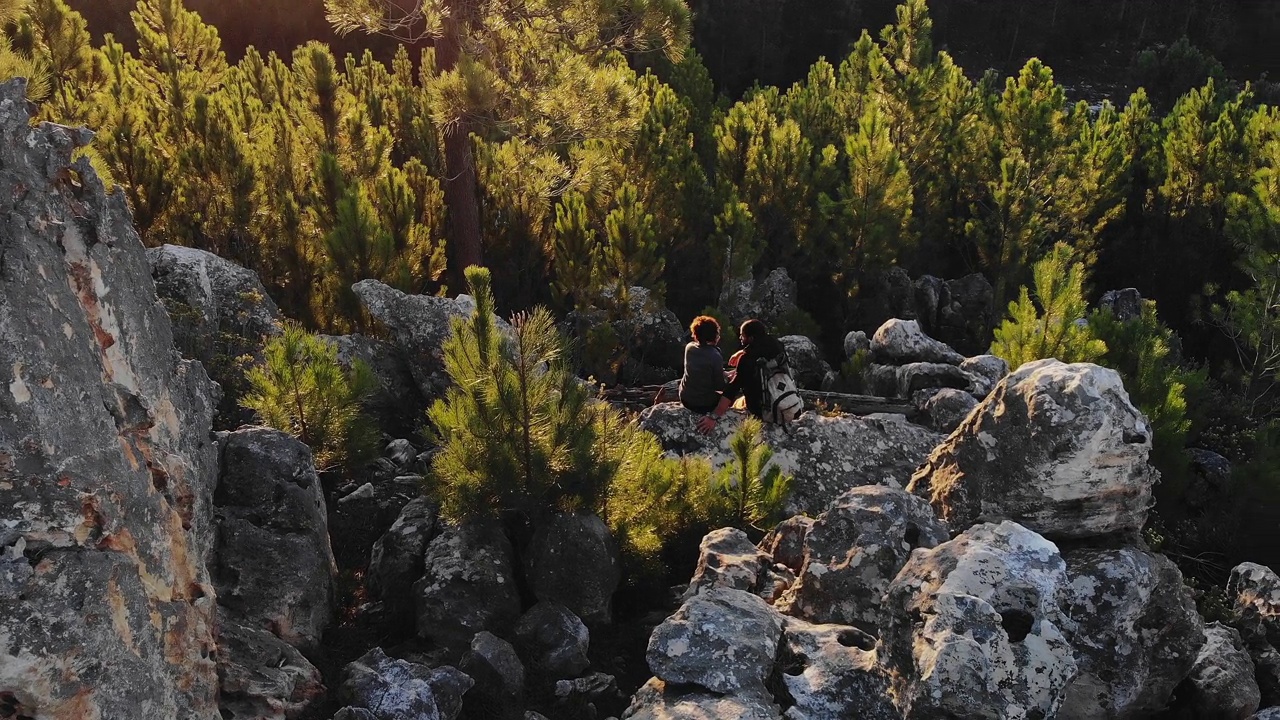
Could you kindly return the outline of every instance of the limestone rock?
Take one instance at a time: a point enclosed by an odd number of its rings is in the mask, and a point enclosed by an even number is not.
[[[815,523],[815,518],[800,515],[796,515],[780,523],[761,541],[760,546],[773,560],[798,573],[803,566],[805,554],[805,543],[807,535]]]
[[[944,388],[932,393],[923,405],[922,409],[928,419],[929,426],[940,433],[949,434],[955,430],[978,404],[973,395],[967,392],[952,388]]]
[[[780,720],[780,711],[769,696],[763,692],[722,695],[666,682],[654,677],[636,693],[629,708],[622,716],[623,720]]]
[[[649,642],[646,656],[650,668],[657,677],[669,683],[696,685],[720,694],[763,693],[765,680],[771,675],[782,627],[781,616],[758,597],[739,590],[723,588],[713,588],[686,601],[679,610],[654,630]]]
[[[887,619],[881,597],[915,548],[931,548],[950,539],[946,527],[936,519],[928,503],[899,489],[877,486],[864,486],[848,491],[817,519],[805,538],[804,564],[795,583],[780,603],[780,610],[812,622],[853,625],[875,634]]]
[[[979,400],[984,399],[993,391],[996,386],[1010,371],[1008,364],[1005,360],[996,356],[988,354],[967,358],[960,364],[960,368],[969,374],[974,381],[972,393]]]
[[[351,706],[368,710],[376,720],[454,720],[462,710],[462,697],[474,684],[469,676],[450,666],[432,669],[422,665],[388,657],[381,648],[375,648],[356,661],[349,664],[343,669],[340,695]]]
[[[212,595],[204,564],[212,547],[211,497],[216,478],[216,451],[210,432],[218,391],[199,364],[178,358],[169,319],[157,298],[144,248],[132,226],[123,191],[109,195],[85,156],[72,161],[72,152],[90,143],[92,132],[44,123],[32,126],[24,79],[0,83],[0,353],[0,653],[0,695],[12,701],[13,716],[217,720]]]
[[[699,558],[695,573],[683,598],[687,599],[706,589],[721,587],[753,592],[759,587],[763,571],[771,564],[770,558],[753,544],[744,532],[735,528],[722,528],[705,535],[701,542]]]
[[[270,630],[282,639],[304,651],[316,648],[332,616],[336,567],[330,548],[324,494],[307,446],[283,432],[265,428],[249,428],[221,435],[222,470],[215,498],[218,523],[218,550],[213,572],[220,604],[233,610],[250,626]]]
[[[1206,720],[1240,720],[1251,716],[1258,708],[1261,698],[1259,687],[1254,675],[1254,666],[1237,630],[1218,623],[1212,623],[1206,627],[1204,644],[1200,649],[1187,681],[1191,689],[1191,704],[1198,718]]]
[[[871,350],[876,361],[883,364],[902,365],[918,362],[960,365],[965,358],[947,345],[924,334],[916,320],[904,320],[895,318],[887,321],[877,329],[871,340]]]
[[[334,715],[332,720],[378,720],[377,716],[367,709],[347,706],[341,709]]]
[[[467,522],[444,528],[442,533],[428,544],[425,552],[423,577],[414,584],[413,591],[416,602],[418,635],[459,652],[466,649],[476,633],[487,630],[502,632],[520,616],[520,603],[512,562],[512,548],[500,527],[491,522]]]
[[[885,603],[890,618],[881,636],[880,660],[891,674],[897,705],[905,718],[1053,718],[1077,669],[1068,639],[1073,624],[1065,610],[1068,581],[1066,565],[1054,544],[1014,522],[978,525],[936,548],[916,551],[886,591]]]
[[[551,602],[539,602],[523,615],[517,623],[514,631],[517,649],[531,673],[543,678],[557,680],[577,677],[588,668],[589,633],[587,628],[578,617],[562,605]]]
[[[786,350],[789,365],[798,388],[813,390],[821,389],[824,377],[831,371],[830,365],[823,359],[821,351],[813,341],[801,335],[788,335],[777,338]]]
[[[407,504],[391,527],[373,546],[366,576],[366,584],[372,596],[390,601],[409,596],[412,585],[422,575],[424,554],[427,545],[434,537],[437,529],[438,509],[429,499],[420,497]]]
[[[485,706],[510,711],[521,705],[524,692],[525,670],[513,646],[506,641],[486,631],[476,633],[471,642],[470,649],[463,657],[460,669],[476,682],[468,695],[478,698]]]
[[[599,517],[591,514],[571,514],[559,513],[538,528],[526,551],[524,561],[525,578],[537,599],[560,602],[588,624],[609,623],[612,617],[611,602],[621,578],[619,551],[609,529]]]
[[[406,360],[392,343],[364,335],[353,334],[340,336],[319,336],[323,340],[337,347],[339,365],[349,371],[357,359],[363,362],[372,370],[378,385],[361,404],[384,431],[395,434],[409,434],[417,428],[428,406]]]
[[[881,414],[862,417],[850,416],[826,417],[816,413],[804,413],[785,430],[767,424],[762,435],[774,451],[774,462],[785,472],[793,475],[792,494],[784,507],[788,513],[819,515],[840,495],[852,487],[876,484],[903,487],[916,469],[943,436],[906,420],[902,415]],[[716,470],[731,461],[728,441],[743,417],[743,413],[729,412],[709,435],[698,434],[695,427],[698,418],[676,402],[651,407],[642,412],[639,420],[641,427],[654,433],[669,454],[696,454],[708,457]]]
[[[783,716],[788,720],[836,720],[844,718],[858,718],[862,720],[898,720],[902,717],[890,700],[890,679],[877,662],[874,638],[854,628],[840,625],[813,625],[800,620],[788,619],[784,628],[779,657],[782,680],[793,703]]]
[[[1168,558],[1129,547],[1111,550],[1078,549],[1066,554],[1071,616],[1079,623],[1071,642],[1079,670],[1057,715],[1062,720],[1147,717],[1166,706],[1174,690],[1191,669],[1204,639],[1204,624],[1176,566]]]
[[[1144,416],[1132,405],[1116,371],[1089,364],[1063,364],[1053,359],[1028,363],[1004,379],[958,430],[937,447],[913,478],[910,490],[930,499],[940,516],[956,531],[977,523],[1012,519],[1050,538],[1081,538],[1135,532],[1141,528],[1154,501],[1151,492],[1157,474],[1147,461],[1153,434]]]
[[[220,683],[220,707],[224,720],[285,720],[302,716],[322,700],[326,692],[320,672],[294,648],[266,630],[249,627],[224,617],[218,619],[218,672]]]
[[[843,350],[847,359],[852,359],[859,353],[869,353],[871,348],[871,343],[866,333],[862,331],[855,330],[847,333],[843,342]]]

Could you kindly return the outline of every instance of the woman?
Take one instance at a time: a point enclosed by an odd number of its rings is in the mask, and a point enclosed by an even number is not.
[[[693,340],[686,345],[684,356],[684,372],[679,385],[679,399],[686,408],[693,412],[708,415],[699,423],[698,430],[706,432],[715,425],[715,419],[729,406],[722,394],[727,385],[723,368],[724,360],[718,346],[720,331],[718,322],[710,316],[699,316],[689,325]]]

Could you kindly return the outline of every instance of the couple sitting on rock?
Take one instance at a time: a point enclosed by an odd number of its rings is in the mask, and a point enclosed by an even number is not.
[[[692,321],[690,328],[693,339],[685,348],[684,372],[679,385],[679,400],[691,412],[706,414],[697,424],[698,432],[709,433],[738,397],[743,397],[748,412],[767,421],[784,423],[795,418],[803,404],[789,375],[784,346],[769,334],[763,322],[754,318],[743,322],[739,332],[739,344],[742,348],[729,359],[729,372],[724,371],[724,359],[719,348],[720,325],[713,317],[699,316]]]

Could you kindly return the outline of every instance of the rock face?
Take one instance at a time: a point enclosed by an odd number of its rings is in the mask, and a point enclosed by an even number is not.
[[[1228,596],[1233,600],[1231,626],[1238,630],[1253,660],[1264,707],[1280,705],[1280,654],[1277,650],[1280,639],[1280,576],[1266,566],[1245,562],[1232,569],[1228,585]]]
[[[742,322],[750,318],[760,319],[772,330],[776,331],[780,321],[792,316],[798,312],[796,301],[797,290],[795,282],[790,278],[785,269],[777,268],[769,273],[765,278],[757,282],[752,277],[740,278],[726,283],[717,306],[731,325],[730,332],[735,331]]]
[[[721,695],[696,688],[665,682],[658,678],[653,678],[636,693],[631,705],[623,716],[623,720],[780,720],[779,709],[765,693]]]
[[[862,720],[900,720],[901,715],[890,701],[890,679],[877,662],[874,638],[860,633],[854,628],[838,625],[813,625],[796,619],[787,619],[779,655],[783,683],[794,704],[785,711],[787,720],[834,720],[838,718],[858,718]]]
[[[589,631],[582,621],[561,604],[549,602],[539,602],[521,617],[515,628],[516,647],[531,674],[547,679],[557,680],[577,677],[588,667]]]
[[[1117,290],[1111,290],[1104,293],[1099,301],[1099,306],[1109,310],[1117,320],[1126,321],[1141,318],[1143,301],[1139,291],[1135,287]]]
[[[772,671],[782,627],[781,617],[760,598],[739,590],[715,588],[687,600],[679,610],[655,629],[650,639],[646,656],[650,668],[658,678],[668,683],[696,685],[719,694],[764,694],[766,681]]]
[[[607,526],[599,517],[589,514],[557,514],[539,527],[526,550],[524,577],[538,600],[559,602],[588,624],[609,623],[612,617],[611,602],[621,578],[621,567],[618,549]]]
[[[1191,669],[1204,639],[1204,623],[1177,567],[1168,558],[1132,548],[1109,550],[1082,549],[1067,553],[1071,617],[1079,623],[1071,642],[1080,671],[1068,689],[1058,717],[1064,720],[1147,717],[1165,706],[1175,688]]]
[[[885,598],[889,621],[882,635],[882,661],[892,675],[896,701],[905,718],[1053,718],[1077,669],[1067,638],[1072,622],[1064,610],[1068,581],[1066,564],[1053,544],[1014,522],[978,525],[936,548],[916,552],[888,588]]]
[[[1195,717],[1207,720],[1239,720],[1250,717],[1258,708],[1261,698],[1259,687],[1254,675],[1254,666],[1237,630],[1218,623],[1212,623],[1205,629],[1205,641],[1197,656],[1187,681],[1191,689],[1191,705],[1195,712]]]
[[[302,716],[323,699],[325,690],[320,672],[294,648],[266,630],[249,627],[221,616],[218,620],[218,672],[220,683],[220,705],[224,720],[285,720]]]
[[[438,510],[432,502],[425,498],[417,498],[406,505],[392,526],[374,545],[370,557],[367,575],[367,587],[372,595],[389,601],[408,596],[413,583],[422,575],[425,550],[428,543],[434,536],[437,529]]]
[[[959,365],[964,361],[964,357],[944,343],[929,337],[921,329],[918,322],[914,320],[891,319],[879,327],[871,339],[871,351],[875,360],[882,364],[901,365],[920,362]]]
[[[14,717],[217,720],[212,594],[204,565],[212,545],[211,497],[216,477],[216,449],[210,433],[217,391],[200,365],[177,357],[169,320],[157,298],[143,247],[131,223],[123,191],[108,196],[87,159],[70,160],[74,149],[88,144],[91,133],[47,124],[32,127],[22,79],[0,84],[0,302],[0,639],[0,692]]]
[[[221,436],[222,470],[215,498],[218,527],[217,557],[213,569],[219,604],[235,612],[250,626],[271,631],[286,642],[305,651],[316,648],[332,616],[336,567],[330,548],[324,494],[312,462],[310,448],[288,435],[267,428],[249,428]]]
[[[923,427],[910,423],[901,415],[882,415],[827,417],[807,411],[785,430],[766,424],[764,438],[774,450],[774,462],[785,472],[793,475],[792,494],[785,509],[792,513],[820,514],[842,493],[856,486],[876,484],[904,487],[914,471],[944,437]],[[677,403],[666,403],[648,408],[640,414],[640,425],[656,435],[669,454],[694,453],[709,457],[714,467],[721,467],[731,460],[728,441],[740,422],[741,413],[729,413],[708,436],[697,433],[695,428],[697,417]]]
[[[823,359],[821,351],[813,341],[801,335],[787,335],[777,339],[784,346],[792,373],[797,385],[801,388],[815,390],[821,387],[824,377],[832,371],[830,365]]]
[[[427,546],[424,559],[424,576],[412,586],[416,601],[418,634],[456,651],[466,650],[476,633],[487,630],[502,632],[520,616],[520,602],[511,560],[512,550],[500,527],[494,524],[475,522],[448,527]]]
[[[449,665],[434,670],[421,665],[387,657],[381,648],[375,648],[343,669],[340,693],[344,700],[355,708],[366,709],[375,720],[454,720],[462,709],[462,697],[474,684],[470,677]]]
[[[1153,502],[1151,491],[1157,475],[1147,462],[1153,438],[1144,416],[1132,405],[1116,372],[1090,364],[1063,364],[1053,359],[1028,363],[1004,379],[956,432],[939,445],[912,479],[910,490],[930,499],[938,513],[956,531],[977,523],[1012,519],[1050,538],[1082,538],[1114,533],[1132,533],[1140,529]]]
[[[974,381],[973,395],[979,399],[984,399],[993,391],[996,386],[1010,371],[1008,364],[1004,359],[989,354],[966,358],[959,367],[966,372]]]
[[[373,372],[378,381],[377,387],[364,402],[364,406],[386,432],[394,434],[409,434],[418,426],[428,405],[407,362],[394,345],[379,339],[357,334],[339,336],[320,336],[337,348],[339,363],[348,371],[356,360],[363,361]]]
[[[722,528],[707,534],[701,541],[699,560],[693,577],[685,594],[685,600],[709,588],[728,588],[752,592],[758,587],[763,573],[770,563],[770,557],[754,545],[743,531],[733,528]]]
[[[783,611],[812,622],[851,625],[875,634],[887,619],[881,599],[890,583],[906,563],[911,552],[917,548],[931,548],[950,539],[946,527],[936,519],[929,503],[902,490],[878,486],[866,486],[849,490],[818,518],[806,535],[804,543],[804,561],[796,582],[779,603]]]
[[[923,405],[922,409],[931,427],[940,433],[949,434],[958,428],[963,421],[978,403],[972,394],[953,388],[944,388],[931,394],[929,398]]]
[[[668,309],[645,287],[630,287],[627,296],[628,303],[625,317],[612,323],[616,336],[625,347],[630,358],[643,366],[665,368],[678,373],[683,363],[683,348],[689,340],[688,330],[673,313]],[[592,308],[571,317],[572,323],[580,335],[585,335],[584,329],[607,321],[607,315],[604,311]],[[611,301],[613,297],[613,289],[606,289],[604,297]]]

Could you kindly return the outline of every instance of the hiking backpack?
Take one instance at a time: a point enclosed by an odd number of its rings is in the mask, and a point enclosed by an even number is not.
[[[761,414],[764,421],[774,423],[784,427],[795,420],[803,410],[804,402],[798,392],[796,384],[791,374],[786,354],[784,349],[783,353],[772,359],[760,361],[762,396]]]

